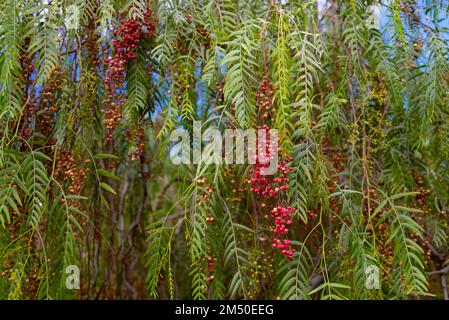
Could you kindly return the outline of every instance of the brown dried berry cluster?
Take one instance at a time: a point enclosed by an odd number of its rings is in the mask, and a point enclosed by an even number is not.
[[[48,80],[45,84],[41,93],[39,94],[40,98],[38,102],[30,102],[26,105],[24,120],[21,126],[21,135],[25,140],[28,139],[31,133],[31,128],[35,127],[33,131],[39,132],[45,137],[50,137],[53,132],[55,121],[54,113],[58,111],[59,107],[56,96],[62,87],[62,83],[64,76],[64,72],[58,64],[53,70],[50,75]],[[33,121],[35,121],[35,125],[33,125]]]
[[[427,206],[426,197],[433,191],[430,189],[426,189],[422,187],[415,191],[419,193],[416,196],[416,201],[421,211],[423,211],[423,213],[430,213],[431,211],[431,209]]]
[[[130,153],[130,156],[131,160],[139,160],[141,155],[142,156],[144,152],[145,138],[145,134],[144,134],[142,125],[140,123],[136,125],[136,126],[132,131],[128,129],[125,132],[125,140],[132,145],[132,149]]]
[[[91,160],[85,160],[84,163],[79,155],[76,159],[71,153],[70,150],[62,150],[58,152],[56,159],[56,163],[54,175],[56,179],[62,183],[69,183],[69,192],[73,195],[80,195],[84,186],[86,178],[91,169],[85,167]],[[77,206],[78,202],[74,203],[69,205]],[[84,166],[79,165],[81,162]]]
[[[327,185],[330,193],[332,193],[338,190],[338,188],[343,181],[339,175],[341,173],[345,170],[345,164],[347,157],[343,153],[341,149],[337,147],[333,147],[329,146],[329,141],[323,141],[323,152],[329,160],[331,164],[331,168],[330,169],[333,174],[333,178],[329,178],[327,181]],[[340,212],[341,205],[340,200],[336,197],[331,197],[329,202],[329,206],[330,210],[336,214]],[[312,218],[317,217],[317,213],[312,210],[309,210],[309,214]],[[338,216],[334,215],[330,217],[332,221],[336,221]],[[347,188],[344,185],[343,188]]]
[[[146,38],[154,36],[156,27],[155,22],[152,16],[152,11],[148,9],[144,16],[144,21],[137,21],[132,18],[122,19],[118,31],[114,31],[114,35],[117,39],[113,39],[114,52],[113,56],[106,58],[105,62],[106,66],[106,76],[104,82],[107,96],[104,102],[106,106],[105,117],[103,121],[108,130],[113,130],[122,119],[122,108],[125,102],[124,88],[124,84],[126,76],[126,67],[129,61],[138,57],[136,52],[139,42]],[[111,132],[107,137],[107,142],[112,140]]]
[[[400,6],[404,13],[410,27],[414,27],[418,25],[420,21],[419,13],[417,11],[417,1],[413,0],[402,0],[404,1],[400,1]]]
[[[28,82],[33,72],[34,68],[34,63],[26,53],[22,53],[20,56],[20,63],[22,68],[23,78],[24,79]]]
[[[92,19],[86,29],[87,36],[86,41],[87,53],[89,58],[90,59],[86,60],[94,66],[96,66],[99,64],[98,47],[98,42],[99,36],[97,32],[96,33],[95,21],[93,20]]]

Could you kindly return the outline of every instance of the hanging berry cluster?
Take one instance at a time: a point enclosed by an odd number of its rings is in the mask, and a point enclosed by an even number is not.
[[[288,233],[288,227],[293,224],[291,219],[293,214],[295,213],[296,209],[291,207],[278,206],[271,210],[271,215],[274,219],[275,225],[273,232],[275,236],[273,240],[272,248],[279,249],[283,255],[284,255],[290,260],[292,256],[296,249],[291,248],[291,240],[286,239],[285,237]]]
[[[330,194],[341,188],[346,189],[349,187],[344,183],[341,173],[345,170],[346,166],[347,156],[344,149],[330,145],[329,139],[325,138],[322,142],[323,148],[323,154],[325,154],[331,165],[329,169],[333,176],[327,180],[327,186]],[[331,216],[331,221],[338,221],[338,215],[341,209],[342,205],[341,200],[336,197],[331,197],[329,203],[330,211],[336,213]],[[306,211],[311,218],[317,218],[318,214],[317,214],[316,210],[310,209]]]
[[[288,187],[288,181],[287,174],[291,171],[286,162],[281,160],[277,164],[277,174],[276,178],[271,175],[263,175],[263,170],[267,170],[270,166],[270,162],[273,161],[275,155],[279,153],[278,146],[278,137],[275,132],[272,138],[268,133],[270,129],[266,124],[261,128],[259,128],[258,141],[265,139],[265,143],[259,143],[258,146],[266,145],[266,150],[257,150],[257,154],[255,157],[255,167],[249,170],[249,176],[246,180],[247,183],[251,185],[250,190],[252,192],[266,198],[272,198],[277,196],[280,191],[285,191]]]
[[[104,122],[107,129],[111,131],[118,125],[122,118],[122,108],[125,102],[125,97],[123,91],[124,84],[126,76],[126,67],[129,61],[137,58],[137,49],[139,42],[145,38],[154,36],[156,27],[151,10],[147,10],[142,21],[137,21],[132,18],[122,19],[120,22],[121,26],[113,34],[116,39],[113,40],[114,52],[113,56],[106,58],[105,62],[106,66],[106,77],[104,81],[106,94],[106,98],[104,102],[106,107]],[[110,132],[105,140],[112,141],[112,135]]]
[[[404,1],[400,1],[400,4],[401,8],[405,15],[405,18],[407,22],[410,27],[418,27],[420,20],[420,15],[417,9],[418,5],[416,0],[402,0]]]
[[[79,156],[76,157],[72,155],[70,149],[64,149],[59,151],[56,157],[56,163],[54,175],[57,181],[61,183],[69,183],[68,190],[71,195],[80,195],[85,185],[86,178],[90,171],[90,170],[87,166],[90,162],[89,158],[83,162],[81,157]],[[79,207],[80,203],[78,201],[74,201],[69,204],[75,207]]]
[[[31,130],[29,128],[34,126],[30,123],[34,112],[36,108],[37,104],[34,102],[28,102],[24,100],[22,102],[24,106],[23,114],[24,116],[20,118],[20,124],[21,132],[18,134],[23,138],[22,145],[22,149],[28,148],[26,140],[30,137]],[[35,67],[33,62],[27,54],[23,53],[20,56],[20,61],[23,78],[27,84],[24,89],[24,93],[23,97],[29,96],[31,101],[34,100],[32,89],[28,96],[28,91],[32,84],[31,76]]]
[[[39,133],[46,137],[50,137],[53,133],[55,122],[55,113],[60,109],[57,97],[58,93],[60,93],[62,88],[62,82],[65,76],[61,66],[58,64],[51,72],[50,76],[44,86],[42,91],[39,96],[40,96],[38,103],[34,102],[30,103],[28,111],[29,120],[32,121],[35,116],[34,131]],[[28,130],[24,130],[24,134],[28,137],[30,127],[33,127],[33,123],[27,124]],[[49,152],[47,149],[45,152]]]
[[[278,143],[279,138],[276,133],[270,132],[270,128],[265,124],[259,129],[257,149],[257,154],[255,157],[255,166],[248,171],[249,175],[246,179],[246,183],[250,185],[250,192],[261,198],[261,207],[265,209],[267,202],[274,203],[274,209],[271,210],[271,216],[274,224],[273,229],[273,241],[272,248],[277,249],[290,260],[295,251],[291,246],[291,241],[286,238],[288,232],[288,228],[292,223],[291,216],[295,213],[295,209],[289,206],[285,206],[281,205],[280,200],[282,193],[288,189],[288,174],[292,169],[287,165],[291,158],[279,159],[276,167],[277,171],[275,175],[263,175],[262,171],[269,168],[275,156],[279,155]],[[265,148],[261,150],[260,147]]]
[[[207,280],[212,281],[214,278],[214,274],[213,276],[214,270],[214,259],[211,253],[210,252],[207,258],[207,264],[209,273],[209,277],[208,275]]]
[[[269,119],[273,120],[270,116],[272,116],[275,112],[275,107],[273,104],[273,97],[276,91],[279,90],[279,87],[274,87],[274,84],[268,80],[268,76],[264,76],[261,84],[259,88],[259,92],[256,95],[259,113],[262,115],[263,119]]]
[[[145,137],[143,129],[141,123],[138,123],[132,131],[128,129],[125,130],[125,140],[133,146],[129,156],[130,156],[131,160],[137,160],[143,155],[144,151]]]

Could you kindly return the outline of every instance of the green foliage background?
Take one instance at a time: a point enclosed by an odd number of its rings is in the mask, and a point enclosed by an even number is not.
[[[317,11],[317,1],[241,0],[66,0],[62,1],[4,0],[0,1],[0,272],[0,299],[180,299],[438,299],[447,298],[449,175],[448,165],[449,127],[449,70],[447,32],[448,1],[393,0],[379,4],[390,18],[384,30],[370,24],[368,6],[378,2],[328,0],[324,11]],[[194,120],[202,120],[203,128],[255,128],[264,123],[279,130],[283,158],[292,157],[288,191],[280,201],[298,209],[290,235],[297,251],[290,262],[271,248],[269,221],[259,199],[252,195],[244,182],[249,167],[201,164],[176,166],[169,160],[171,130],[180,126],[191,130]],[[104,139],[109,132],[105,127],[105,58],[113,54],[113,34],[123,18],[141,19],[149,7],[157,21],[156,35],[138,43],[138,57],[127,64],[122,120],[112,134],[112,143]],[[264,75],[276,88],[268,117],[263,117],[257,94]],[[70,265],[81,267],[81,289],[67,290],[65,269]],[[367,266],[379,266],[381,282],[379,290],[366,290]],[[64,24],[64,15],[72,4],[79,8],[80,28],[67,30]],[[213,257],[214,271],[207,270],[208,256]],[[143,154],[136,153],[142,142]]]

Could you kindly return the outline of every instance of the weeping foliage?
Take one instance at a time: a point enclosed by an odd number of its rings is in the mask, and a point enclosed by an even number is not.
[[[447,273],[437,272],[448,265],[449,149],[448,1],[363,1],[117,0],[60,1],[6,0],[0,2],[0,298],[7,299],[347,299],[414,299],[447,297]],[[252,189],[253,164],[209,164],[216,156],[207,141],[189,142],[190,152],[202,152],[201,160],[178,165],[171,160],[176,142],[169,137],[174,129],[182,128],[193,138],[198,120],[202,131],[267,127],[278,130],[280,168],[288,167],[285,176],[274,175],[284,186],[274,197],[262,196]],[[289,248],[294,249],[290,260],[275,247],[273,208],[280,206],[294,209],[288,230]],[[72,268],[80,272],[79,289],[68,286]]]

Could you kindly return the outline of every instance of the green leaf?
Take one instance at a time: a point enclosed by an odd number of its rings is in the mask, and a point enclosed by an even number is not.
[[[101,188],[115,195],[117,195],[117,194],[113,188],[111,186],[104,182],[101,182],[100,185]]]

